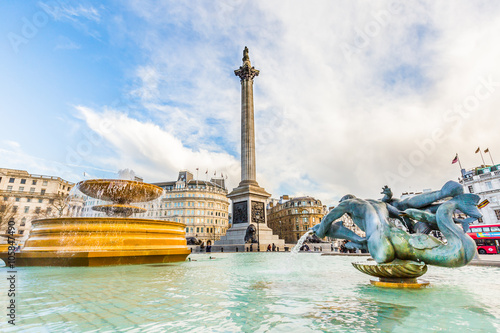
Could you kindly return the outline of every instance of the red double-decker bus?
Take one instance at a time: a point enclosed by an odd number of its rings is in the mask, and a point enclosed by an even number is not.
[[[491,225],[470,225],[468,235],[473,239],[474,239],[477,245],[477,249],[479,254],[496,254],[500,253],[500,224],[493,224]]]

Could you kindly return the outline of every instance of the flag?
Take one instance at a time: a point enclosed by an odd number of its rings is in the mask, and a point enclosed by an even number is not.
[[[476,153],[480,152],[480,148],[479,146],[475,152]]]
[[[456,163],[457,161],[458,163],[458,155],[457,153],[454,159],[453,158],[452,164]]]
[[[489,151],[489,148],[488,147],[487,149],[483,151],[486,153],[490,152]]]
[[[216,176],[216,171],[214,171],[214,176]]]
[[[208,174],[208,168],[205,173],[206,174]]]
[[[484,200],[476,206],[479,208],[483,208],[487,206],[490,202],[486,199]]]

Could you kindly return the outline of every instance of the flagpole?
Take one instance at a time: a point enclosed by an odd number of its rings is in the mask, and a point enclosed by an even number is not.
[[[491,153],[489,150],[489,148],[488,148],[484,151],[487,152],[488,152],[491,160],[492,161],[492,165],[496,165],[495,164],[492,158]]]
[[[480,153],[483,163],[483,165],[486,165],[484,159],[483,154],[482,156],[482,152],[480,149]]]
[[[476,153],[478,153],[479,152],[481,156],[483,162],[483,166],[485,166],[485,162],[483,157],[482,152],[480,148],[481,147],[478,147],[475,152]]]
[[[459,158],[458,153],[456,154],[459,165],[461,170],[463,169],[461,163],[460,159]]]

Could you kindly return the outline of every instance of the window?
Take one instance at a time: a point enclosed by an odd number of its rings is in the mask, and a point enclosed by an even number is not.
[[[18,197],[16,197],[15,200],[16,202],[20,202],[20,198]]]
[[[26,220],[26,219],[24,216],[21,221],[20,227],[21,226],[25,226]]]
[[[470,193],[474,193],[473,186],[471,185],[468,186],[469,192]]]
[[[47,214],[50,214],[52,210],[51,206],[50,208],[49,206],[47,209]]]
[[[9,181],[9,183],[14,183],[15,179],[16,178],[10,178]]]
[[[32,180],[32,185],[36,185],[37,183],[37,181],[36,180]]]
[[[43,180],[43,181],[42,185],[45,186],[49,185],[48,184],[48,181],[47,180]]]
[[[13,206],[12,210],[15,214],[17,212],[18,208],[18,206]]]
[[[19,187],[19,191],[22,192],[24,191],[24,187]]]
[[[25,206],[24,211],[24,213],[29,213],[29,206]]]
[[[13,186],[7,186],[7,191],[10,192],[12,191]]]
[[[486,186],[488,190],[494,189],[493,188],[491,181],[489,181],[485,183]]]
[[[496,213],[497,220],[500,220],[500,210],[495,210],[495,215]]]
[[[34,193],[35,192],[35,188],[33,187],[30,188],[30,193]]]
[[[38,202],[41,203],[43,202],[43,199],[38,199]]]
[[[41,191],[41,195],[44,195],[46,191],[46,189],[42,189]]]
[[[4,196],[3,199],[4,201],[8,201],[8,197]]]
[[[38,214],[41,212],[41,207],[36,207],[35,209],[35,213]]]
[[[27,202],[31,202],[31,198],[27,198]]]

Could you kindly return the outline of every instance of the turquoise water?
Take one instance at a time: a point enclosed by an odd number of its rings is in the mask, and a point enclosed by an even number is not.
[[[207,254],[191,255],[195,261],[170,264],[85,268],[35,267],[18,269],[17,325],[13,328],[5,319],[0,322],[0,332],[255,332],[427,332],[432,331],[455,332],[471,331],[482,332],[500,331],[500,268],[470,266],[456,269],[430,267],[425,279],[431,281],[432,287],[422,290],[402,290],[382,289],[369,285],[369,277],[355,270],[349,262],[363,260],[367,257],[334,257],[308,253],[293,255],[289,253],[253,253],[225,254],[215,253],[212,260]],[[8,301],[7,296],[6,267],[0,270],[0,305],[5,310]]]

